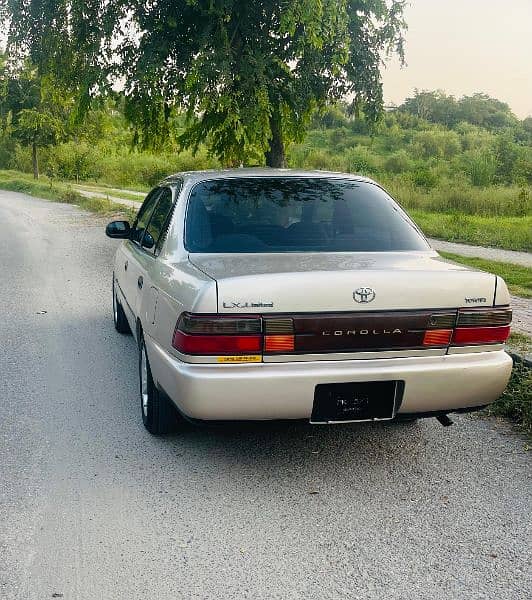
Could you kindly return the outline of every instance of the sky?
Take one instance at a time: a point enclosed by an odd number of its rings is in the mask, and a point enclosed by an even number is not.
[[[406,66],[401,68],[397,60],[392,60],[382,72],[385,102],[398,104],[413,93],[414,89],[441,89],[457,97],[478,92],[483,92],[509,104],[514,113],[521,119],[532,115],[532,0],[410,0],[404,16],[409,27],[406,36]]]

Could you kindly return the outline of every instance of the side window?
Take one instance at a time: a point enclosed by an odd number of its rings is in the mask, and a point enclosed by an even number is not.
[[[147,225],[150,219],[158,199],[161,192],[161,188],[155,188],[148,194],[141,207],[132,228],[130,239],[135,242],[140,244]]]
[[[142,246],[151,253],[155,254],[160,247],[167,229],[173,206],[172,193],[169,188],[163,188],[158,200],[157,205],[154,210],[142,240]]]

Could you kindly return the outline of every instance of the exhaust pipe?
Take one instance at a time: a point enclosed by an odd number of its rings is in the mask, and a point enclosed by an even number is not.
[[[449,427],[449,426],[453,425],[453,421],[449,418],[447,414],[442,414],[444,415],[438,415],[436,418],[441,425],[445,427]]]

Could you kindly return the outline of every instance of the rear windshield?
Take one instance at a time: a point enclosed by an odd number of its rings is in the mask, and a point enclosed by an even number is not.
[[[333,252],[424,250],[429,247],[413,225],[386,193],[376,185],[349,179],[303,178],[244,177],[210,180],[194,185],[189,198],[185,229],[185,246],[189,252],[200,253]]]

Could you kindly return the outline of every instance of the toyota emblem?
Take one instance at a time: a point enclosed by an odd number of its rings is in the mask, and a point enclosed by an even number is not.
[[[375,291],[369,287],[360,287],[353,292],[353,298],[356,302],[361,303],[368,303],[374,300],[376,295]]]

